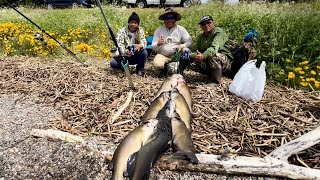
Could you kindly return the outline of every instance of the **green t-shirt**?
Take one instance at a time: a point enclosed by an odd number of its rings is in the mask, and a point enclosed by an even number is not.
[[[215,27],[213,31],[207,36],[203,33],[198,36],[196,44],[195,49],[202,53],[203,53],[205,59],[209,57],[213,57],[217,52],[224,54],[230,59],[228,60],[233,60],[233,57],[227,45],[228,37],[228,36],[225,31],[218,27]],[[195,52],[190,54],[190,57],[193,58],[197,55],[196,54]]]

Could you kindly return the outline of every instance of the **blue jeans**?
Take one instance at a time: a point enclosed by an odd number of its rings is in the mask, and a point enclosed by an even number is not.
[[[141,51],[135,51],[134,55],[130,57],[126,57],[130,65],[135,65],[136,63],[136,70],[137,72],[141,70],[144,71],[145,61],[146,63],[147,57],[147,50],[145,49]],[[115,57],[117,58],[112,58],[110,62],[110,66],[115,69],[122,69],[121,61],[119,57]]]

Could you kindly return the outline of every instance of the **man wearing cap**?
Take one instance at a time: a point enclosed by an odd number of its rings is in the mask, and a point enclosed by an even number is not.
[[[172,60],[172,56],[176,50],[183,51],[192,45],[192,40],[190,35],[185,28],[181,26],[176,24],[176,21],[179,21],[181,19],[181,15],[172,8],[167,8],[163,14],[159,16],[159,20],[163,20],[164,24],[160,27],[156,29],[152,43],[152,50],[158,52],[154,58],[153,65],[157,73],[158,72],[165,72],[165,64]]]
[[[190,68],[195,71],[208,75],[211,82],[216,83],[220,83],[221,79],[222,73],[226,72],[230,70],[230,61],[234,60],[230,51],[227,46],[228,36],[225,31],[218,27],[215,27],[214,21],[212,17],[208,15],[201,17],[199,24],[201,29],[204,32],[197,37],[197,41],[195,47],[196,51],[190,54],[191,61],[194,61],[190,64]]]
[[[145,75],[144,74],[144,70],[145,62],[147,58],[147,52],[145,48],[147,43],[143,29],[139,27],[140,21],[140,19],[138,15],[137,15],[134,11],[128,19],[128,26],[125,27],[119,30],[116,37],[117,42],[123,56],[126,56],[130,65],[132,65],[136,64],[136,71],[139,76]],[[119,57],[119,52],[113,53],[113,57],[110,62],[110,66],[114,69],[122,69],[121,61]]]

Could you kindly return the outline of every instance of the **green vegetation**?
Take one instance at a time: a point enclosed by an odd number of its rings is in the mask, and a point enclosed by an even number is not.
[[[256,29],[259,33],[259,43],[257,44],[258,60],[267,62],[268,77],[293,87],[300,87],[302,80],[300,79],[313,78],[319,83],[320,71],[318,68],[320,64],[320,3],[280,4],[243,4],[236,6],[229,6],[219,3],[212,3],[204,5],[198,6],[193,6],[189,8],[175,8],[182,16],[182,20],[177,23],[186,28],[194,39],[200,32],[198,21],[202,15],[208,14],[214,17],[216,25],[228,31],[230,38],[235,40],[240,43],[245,33],[252,29]],[[98,8],[88,9],[83,8],[75,9],[61,9],[57,10],[35,9],[19,8],[23,13],[47,31],[61,36],[65,36],[70,33],[70,29],[78,29],[90,34],[87,38],[79,38],[76,40],[69,40],[75,42],[89,44],[94,48],[98,48],[101,44],[101,38],[97,37],[103,34],[109,36],[109,33]],[[138,9],[124,9],[105,6],[105,12],[114,33],[127,24],[127,19],[132,12],[136,11],[139,15],[141,19],[141,26],[144,28],[147,35],[152,34],[156,28],[160,26],[162,22],[158,20],[158,16],[163,12],[163,9],[154,8]],[[26,20],[11,9],[2,9],[0,12],[1,16],[0,23],[13,22],[29,24]],[[292,73],[299,73],[293,70],[298,67],[300,62],[308,61],[308,71],[313,73],[297,74],[295,77],[301,80],[292,81]],[[312,82],[303,87],[311,89],[319,89]],[[0,43],[0,54],[3,54],[4,45]],[[108,42],[107,48],[112,48],[112,43]],[[9,55],[18,54],[18,51],[12,53]],[[291,59],[289,64],[284,60]]]

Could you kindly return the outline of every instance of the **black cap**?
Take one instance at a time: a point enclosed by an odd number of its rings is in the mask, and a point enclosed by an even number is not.
[[[212,20],[213,22],[213,18],[211,16],[207,15],[203,16],[202,17],[200,20],[199,24],[200,24],[207,21]]]
[[[137,13],[135,12],[133,12],[129,18],[128,21],[128,23],[133,20],[134,20],[138,22],[139,25],[140,23],[140,19]]]

